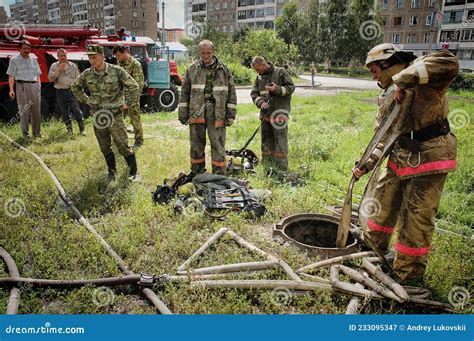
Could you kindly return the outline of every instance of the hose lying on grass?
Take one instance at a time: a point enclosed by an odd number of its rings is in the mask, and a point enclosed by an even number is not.
[[[44,162],[42,158],[35,153],[17,143],[7,135],[0,131],[0,134],[18,148],[34,157],[40,165],[46,172],[52,180],[59,192],[61,198],[71,211],[77,220],[89,230],[105,249],[108,254],[114,258],[123,272],[127,275],[135,275],[135,274],[124,261],[112,248],[106,241],[80,212],[68,196],[63,187],[57,178]],[[153,304],[160,313],[165,314],[173,314],[168,308],[150,288],[141,288],[141,291],[146,298]]]
[[[20,289],[15,287],[11,289],[8,303],[6,311],[6,314],[17,314],[20,300]],[[4,261],[7,267],[9,275],[12,277],[19,277],[19,272],[16,264],[14,260],[8,252],[0,246],[0,256]]]

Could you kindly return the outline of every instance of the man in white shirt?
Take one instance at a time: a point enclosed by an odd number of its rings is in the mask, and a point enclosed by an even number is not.
[[[54,86],[56,90],[56,98],[61,115],[68,131],[69,135],[73,134],[72,122],[71,117],[71,111],[75,120],[77,121],[81,135],[85,135],[84,119],[78,102],[71,90],[71,86],[74,81],[80,74],[78,67],[67,59],[67,51],[61,47],[57,52],[58,61],[51,65],[48,76],[49,81],[54,82]]]
[[[41,85],[39,78],[41,71],[37,61],[35,58],[30,57],[31,43],[26,40],[22,40],[19,44],[20,54],[10,59],[8,69],[6,73],[9,75],[8,81],[9,85],[9,96],[13,101],[16,97],[18,108],[18,114],[20,118],[21,128],[24,138],[29,138],[29,124],[30,118],[32,123],[33,137],[37,138],[41,138]],[[16,93],[15,90],[15,82],[16,84]]]

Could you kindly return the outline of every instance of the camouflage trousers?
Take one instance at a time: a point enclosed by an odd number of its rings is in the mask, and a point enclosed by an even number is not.
[[[398,231],[398,239],[395,245],[396,252],[393,267],[396,276],[402,281],[422,278],[426,268],[434,226],[434,218],[438,210],[447,174],[438,174],[426,175],[403,180],[399,179],[394,171],[387,167],[381,175],[378,181],[374,197],[370,199],[365,199],[361,209],[366,205],[374,205],[374,215],[369,217],[367,234],[383,252],[387,252],[391,237],[396,227]]]
[[[106,157],[111,154],[113,154],[112,145],[112,139],[120,154],[124,157],[134,154],[128,143],[128,138],[127,131],[122,112],[117,109],[112,110],[97,110],[97,115],[95,111],[92,113],[93,118],[94,132],[98,142],[102,154]]]
[[[143,129],[140,116],[141,114],[140,105],[138,104],[128,108],[124,113],[124,116],[130,115],[130,121],[133,127],[134,133],[135,142],[138,144],[143,144],[144,140],[143,133]]]
[[[215,119],[213,114],[206,114],[206,119],[199,119],[190,125],[190,148],[191,170],[196,173],[204,172],[206,163],[205,157],[206,135],[206,129],[211,144],[212,172],[216,174],[226,175],[226,152],[225,148],[226,134],[226,126],[215,127]]]
[[[288,171],[288,127],[286,123],[287,121],[274,123],[273,118],[268,117],[264,117],[264,122],[262,122],[261,133],[261,141],[262,163],[265,169],[274,168],[283,171]]]

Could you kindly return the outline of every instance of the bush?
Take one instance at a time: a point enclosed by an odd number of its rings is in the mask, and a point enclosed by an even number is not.
[[[233,76],[235,84],[238,85],[247,85],[252,84],[252,82],[255,76],[255,73],[250,69],[238,63],[231,63],[227,64]]]
[[[176,60],[178,71],[179,74],[184,77],[184,76],[186,73],[187,68],[190,66],[190,62],[188,60],[184,59],[181,59],[177,61]]]
[[[460,73],[450,86],[453,91],[466,90],[470,91],[474,90],[474,74],[462,73]]]

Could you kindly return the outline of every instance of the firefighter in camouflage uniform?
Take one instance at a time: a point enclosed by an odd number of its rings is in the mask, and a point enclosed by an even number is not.
[[[448,103],[447,92],[450,85],[458,73],[459,65],[455,56],[446,50],[417,58],[405,52],[396,50],[393,44],[386,43],[374,47],[368,54],[366,65],[373,77],[384,90],[379,98],[379,111],[377,117],[377,126],[388,110],[390,98],[403,104],[407,96],[402,96],[405,89],[415,91],[409,110],[407,126],[391,147],[387,166],[379,177],[373,200],[381,206],[367,221],[367,233],[371,240],[383,251],[388,251],[390,237],[398,227],[398,239],[395,244],[394,274],[402,281],[422,278],[426,268],[434,226],[434,219],[438,209],[447,174],[456,169],[456,138],[450,131],[448,119]],[[353,172],[357,178],[372,170],[383,155],[384,146],[383,138],[372,154],[367,166],[362,168],[354,167]],[[394,96],[387,96],[388,92],[393,92]]]
[[[141,92],[143,88],[145,81],[143,70],[140,62],[130,55],[128,46],[118,45],[113,48],[113,53],[117,59],[119,65],[129,73],[137,83]],[[140,115],[141,115],[140,106],[140,97],[124,112],[124,116],[129,115],[131,123],[133,127],[135,141],[134,148],[138,148],[142,146],[144,141],[143,134],[143,130]]]
[[[288,127],[287,123],[291,109],[291,96],[295,90],[295,86],[289,74],[284,68],[276,67],[266,61],[263,57],[258,56],[253,59],[252,64],[253,69],[258,73],[251,92],[252,99],[256,106],[261,109],[260,114],[260,120],[262,120],[261,137],[261,141],[262,163],[267,172],[275,167],[276,170],[286,172],[288,168]]]
[[[138,180],[136,157],[128,142],[128,138],[122,112],[129,106],[133,106],[140,94],[140,89],[134,79],[123,68],[105,62],[104,50],[102,46],[90,44],[87,48],[87,53],[91,67],[83,72],[72,85],[71,89],[79,102],[89,104],[93,118],[94,132],[107,165],[109,180],[114,180],[116,172],[116,162],[111,142],[113,140],[119,152],[125,159],[129,167],[130,180]],[[86,95],[85,89],[90,90],[90,96]]]
[[[200,60],[189,67],[186,72],[181,90],[179,108],[179,121],[183,124],[189,124],[191,169],[195,174],[205,172],[205,161],[206,129],[208,134],[211,146],[212,168],[213,173],[224,175],[226,171],[226,152],[225,148],[226,132],[226,127],[231,126],[235,120],[237,100],[236,92],[232,74],[226,65],[220,62],[218,58],[214,56],[214,47],[212,41],[204,40],[199,43],[199,50]]]

